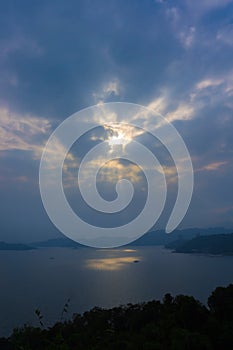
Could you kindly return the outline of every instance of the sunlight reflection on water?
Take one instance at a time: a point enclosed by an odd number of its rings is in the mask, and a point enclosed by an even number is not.
[[[128,255],[130,253],[135,253],[138,251],[134,249],[113,249],[108,251],[104,250],[100,250],[106,252],[108,256],[103,258],[104,257],[97,259],[86,259],[85,263],[85,267],[89,269],[98,270],[104,270],[111,271],[123,269],[126,265],[140,261],[142,258],[141,256],[133,255]],[[127,255],[128,256],[122,256],[122,253],[127,253]],[[120,255],[121,256],[116,256],[116,255]]]

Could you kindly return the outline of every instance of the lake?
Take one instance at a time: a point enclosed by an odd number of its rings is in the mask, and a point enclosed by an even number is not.
[[[29,251],[0,251],[0,336],[9,335],[14,327],[18,327],[24,324],[39,325],[34,312],[38,307],[41,312],[45,326],[49,326],[60,320],[64,304],[70,297],[70,302],[67,315],[69,319],[75,313],[81,313],[95,306],[105,307],[107,308],[121,304],[134,303],[156,299],[162,299],[165,293],[169,292],[173,295],[182,294],[192,295],[204,303],[213,289],[217,286],[225,286],[233,282],[233,256],[220,257],[173,253],[161,247],[134,247],[124,248],[109,250],[98,250],[86,248],[75,249],[61,248],[46,248]]]

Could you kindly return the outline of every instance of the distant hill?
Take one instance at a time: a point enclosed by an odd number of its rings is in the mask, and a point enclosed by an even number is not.
[[[233,230],[227,229],[220,227],[215,227],[211,228],[194,228],[179,230],[175,230],[171,233],[167,234],[164,230],[150,231],[148,232],[138,239],[128,245],[142,246],[159,245],[164,245],[164,246],[173,242],[180,239],[189,240],[197,236],[201,235],[226,234],[231,233]]]
[[[18,250],[16,251],[28,250],[37,249],[34,247],[29,245],[23,244],[12,243],[8,243],[1,241],[0,244],[0,250]]]
[[[181,238],[180,238],[178,239],[173,241],[165,245],[165,248],[170,249],[175,249],[183,245],[189,240]]]
[[[194,228],[182,230],[176,230],[169,234],[168,234],[163,230],[152,231],[148,232],[138,239],[131,243],[127,246],[151,246],[156,245],[154,246],[162,245],[168,247],[166,248],[174,249],[180,245],[179,243],[181,242],[190,240],[195,237],[199,235],[224,234],[232,233],[232,230],[225,229],[220,227],[216,227],[214,228],[210,228],[204,229],[198,228]],[[76,248],[87,247],[74,241],[66,237],[60,237],[58,238],[50,239],[45,241],[35,242],[29,244],[34,247],[59,247]],[[174,244],[171,246],[167,245]]]
[[[181,253],[195,253],[214,254],[233,255],[233,233],[229,234],[219,234],[207,236],[199,236],[185,242],[181,242],[175,247],[175,251]]]
[[[84,246],[66,237],[62,237],[62,238],[49,239],[49,240],[38,242],[32,243],[33,246],[38,247],[60,247],[75,248],[84,247]]]

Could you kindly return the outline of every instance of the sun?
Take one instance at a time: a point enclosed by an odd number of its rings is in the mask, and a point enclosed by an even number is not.
[[[113,135],[109,137],[107,141],[109,145],[109,146],[114,147],[112,146],[120,145],[124,146],[129,143],[129,141],[124,134],[125,133],[120,132],[116,135]]]
[[[105,128],[110,132],[106,141],[111,148],[112,149],[116,146],[122,146],[123,148],[128,144],[133,141],[133,136],[131,131],[128,126],[122,125],[113,125],[109,126],[109,125]]]

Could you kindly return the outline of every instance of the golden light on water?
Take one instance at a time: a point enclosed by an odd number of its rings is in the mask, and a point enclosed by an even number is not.
[[[122,251],[127,252],[136,252],[136,250],[134,249],[125,249]]]
[[[138,257],[134,256],[135,257],[123,257],[111,258],[95,259],[91,259],[87,260],[86,265],[87,268],[97,270],[110,270],[108,271],[118,270],[122,269],[126,264],[133,263],[133,262],[138,260]]]
[[[87,259],[85,263],[85,267],[89,269],[98,270],[113,271],[122,269],[128,265],[137,262],[141,261],[141,257],[137,255],[128,255],[130,253],[136,253],[136,250],[132,249],[125,249],[123,250],[112,250],[107,252],[109,254],[109,252],[112,256],[110,256],[102,258],[91,259]],[[127,253],[127,255],[128,256],[114,256],[119,254],[119,252],[122,253]],[[100,251],[106,252],[104,249]]]

